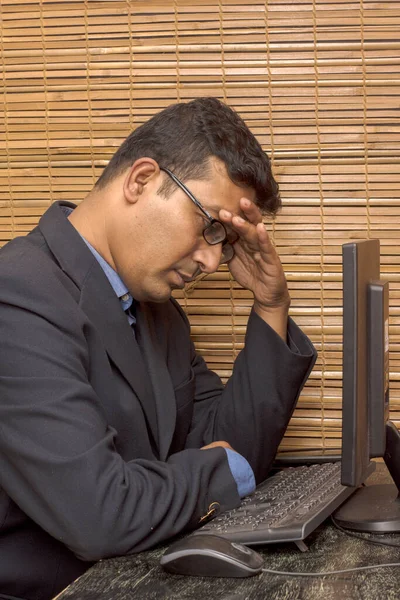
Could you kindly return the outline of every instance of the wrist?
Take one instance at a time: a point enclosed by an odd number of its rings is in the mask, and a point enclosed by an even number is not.
[[[291,299],[288,293],[286,296],[281,299],[272,303],[266,304],[259,301],[255,298],[254,301],[254,308],[258,314],[275,315],[280,314],[288,316],[291,300]]]
[[[280,305],[274,305],[274,306],[262,304],[255,300],[254,305],[254,309],[258,316],[280,335],[280,336],[286,343],[287,339],[287,331],[288,315],[290,304],[290,298]]]

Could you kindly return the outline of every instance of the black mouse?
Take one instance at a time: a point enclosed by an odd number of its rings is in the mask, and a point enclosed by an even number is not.
[[[262,569],[264,561],[260,554],[245,546],[222,537],[210,534],[198,534],[183,538],[171,545],[162,556],[160,563],[165,570],[171,573],[178,574],[196,576],[229,577],[246,577],[258,574]]]

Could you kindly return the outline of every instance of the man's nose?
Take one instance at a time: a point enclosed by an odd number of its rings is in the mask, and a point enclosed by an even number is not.
[[[193,257],[195,261],[199,264],[200,270],[205,273],[212,273],[217,270],[221,260],[222,252],[222,244],[220,243],[214,245],[210,245],[206,243],[207,244],[197,251]]]

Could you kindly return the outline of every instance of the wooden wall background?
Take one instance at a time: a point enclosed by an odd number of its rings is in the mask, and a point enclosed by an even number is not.
[[[400,423],[400,247],[400,123],[400,2],[363,0],[270,0],[246,2],[235,0],[98,0],[0,0],[1,107],[0,172],[0,244],[28,232],[51,203],[62,198],[79,202],[89,191],[114,151],[131,130],[168,104],[204,95],[215,95],[239,111],[271,157],[284,202],[283,212],[268,227],[279,251],[288,279],[292,297],[291,314],[318,347],[319,359],[301,397],[281,448],[328,448],[340,446],[342,345],[341,276],[341,244],[356,238],[381,238],[382,275],[390,281],[390,350],[392,419]],[[211,366],[225,378],[229,375],[234,358],[242,346],[252,298],[233,281],[224,267],[219,272],[200,281],[180,299],[191,320],[195,344]]]

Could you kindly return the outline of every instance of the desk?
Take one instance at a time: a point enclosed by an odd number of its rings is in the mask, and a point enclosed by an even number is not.
[[[245,579],[201,578],[166,574],[159,565],[159,560],[167,546],[140,554],[104,560],[96,564],[58,596],[57,600],[264,600],[378,600],[398,600],[400,596],[400,568],[396,567],[324,577],[292,577],[278,576],[265,573]],[[306,571],[335,570],[381,563],[400,562],[400,549],[374,545],[348,536],[338,530],[327,520],[307,538],[309,552],[301,553],[294,544],[273,545],[255,548],[265,557],[266,568],[291,571]],[[368,483],[385,483],[392,482],[383,463],[377,465],[377,471],[369,478]],[[393,534],[386,537],[400,542],[400,534]]]

